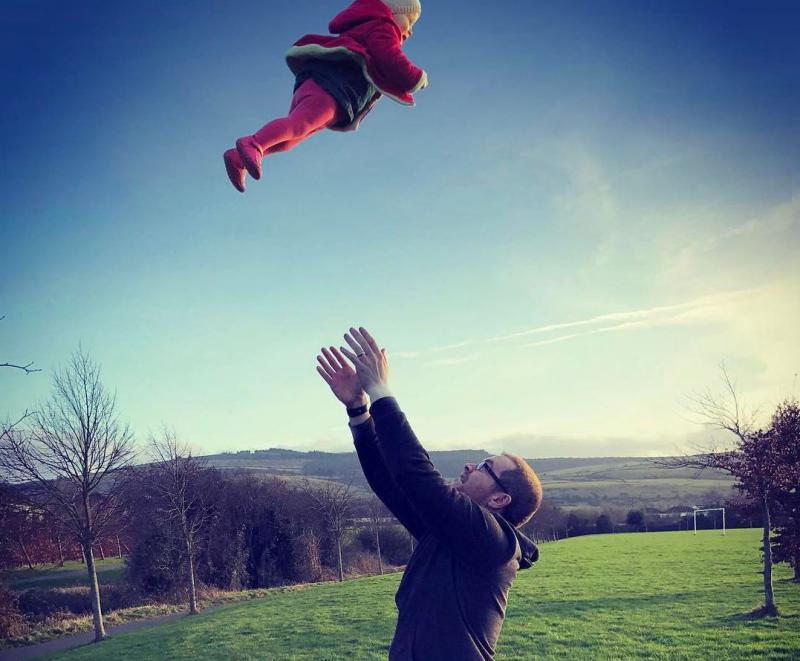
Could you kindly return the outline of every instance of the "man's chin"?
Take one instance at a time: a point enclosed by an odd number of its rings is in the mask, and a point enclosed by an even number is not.
[[[462,491],[463,489],[463,484],[460,479],[459,480],[458,478],[454,480],[452,485],[454,489],[458,491]]]

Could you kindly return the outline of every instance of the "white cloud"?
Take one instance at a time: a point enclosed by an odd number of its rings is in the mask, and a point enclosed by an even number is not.
[[[659,241],[661,247],[658,263],[657,278],[667,291],[688,292],[704,288],[718,288],[721,284],[758,286],[785,277],[788,272],[797,268],[800,245],[800,198],[796,196],[735,224],[725,223],[721,218],[724,212],[719,212],[706,218],[690,231],[679,225],[665,232]]]

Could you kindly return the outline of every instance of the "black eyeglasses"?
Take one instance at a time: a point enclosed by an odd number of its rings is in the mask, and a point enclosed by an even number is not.
[[[476,470],[485,470],[495,482],[504,492],[508,493],[508,489],[504,486],[502,482],[494,472],[487,460],[485,460],[476,465]]]

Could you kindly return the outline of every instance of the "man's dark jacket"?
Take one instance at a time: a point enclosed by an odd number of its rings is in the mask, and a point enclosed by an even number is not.
[[[357,454],[370,487],[418,542],[407,566],[395,599],[399,614],[389,660],[492,660],[504,618],[509,589],[519,569],[529,568],[538,558],[537,546],[502,517],[480,506],[448,484],[434,468],[427,453],[418,441],[394,397],[383,397],[370,408],[371,418],[352,428]]]

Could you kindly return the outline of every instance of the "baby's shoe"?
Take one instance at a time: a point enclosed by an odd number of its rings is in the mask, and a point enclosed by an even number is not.
[[[229,149],[224,154],[224,160],[227,173],[231,182],[238,191],[245,192],[246,169],[236,149]]]
[[[236,140],[236,147],[243,163],[250,175],[257,180],[261,178],[262,171],[261,164],[263,153],[253,136],[248,136]]]

